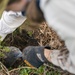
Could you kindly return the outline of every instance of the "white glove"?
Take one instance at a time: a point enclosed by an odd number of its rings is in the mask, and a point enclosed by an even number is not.
[[[22,15],[22,13],[21,12],[17,12],[9,11],[10,12],[4,11],[2,15],[2,17],[0,21],[0,36],[2,37],[1,40],[2,42],[3,40],[6,36],[6,35],[11,33],[23,23],[26,19],[26,17]]]

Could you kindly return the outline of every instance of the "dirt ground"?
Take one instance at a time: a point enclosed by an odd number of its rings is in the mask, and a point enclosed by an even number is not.
[[[58,37],[56,33],[54,33],[56,32],[51,29],[53,28],[49,28],[46,23],[43,23],[40,27],[40,28],[35,30],[31,35],[27,34],[29,33],[23,30],[21,34],[18,29],[12,34],[8,35],[4,41],[3,41],[2,45],[7,46],[13,46],[17,47],[21,49],[21,51],[26,47],[31,45],[34,46],[40,45],[43,46],[51,46],[52,49],[59,49],[60,50],[66,48],[64,43],[65,42],[61,40],[60,37]],[[58,68],[53,66],[49,66],[45,65],[47,66],[46,69],[46,70],[56,72],[59,70],[60,72],[60,74],[55,74],[58,75],[73,75],[68,73],[69,72],[65,72]],[[11,75],[19,75],[19,72],[18,71],[20,70],[11,72]],[[13,68],[20,66],[23,66],[25,63],[22,62],[24,61],[20,62],[17,66],[13,66]],[[4,72],[0,71],[0,75],[6,75]],[[34,75],[36,74],[31,74]]]

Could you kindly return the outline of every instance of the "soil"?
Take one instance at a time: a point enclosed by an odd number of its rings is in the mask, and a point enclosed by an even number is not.
[[[25,31],[23,29],[22,33],[18,32],[15,34],[9,34],[2,43],[2,45],[7,46],[14,46],[20,49],[21,49],[21,52],[25,47],[30,46],[38,46],[39,45],[37,41],[33,36],[29,36],[29,34]]]

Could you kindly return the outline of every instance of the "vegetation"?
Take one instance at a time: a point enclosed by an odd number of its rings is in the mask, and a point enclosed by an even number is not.
[[[55,32],[50,28],[48,27],[46,23],[44,23],[39,27],[41,28],[39,28],[33,32],[29,31],[26,31],[22,30],[24,31],[20,33],[19,28],[13,33],[13,36],[12,34],[8,35],[4,41],[2,43],[3,46],[4,44],[3,49],[5,45],[6,46],[11,46],[12,45],[17,47],[21,49],[21,50],[26,47],[30,45],[50,45],[52,49],[53,49],[57,48],[55,49],[61,49],[63,47],[64,49],[64,42],[61,40],[59,38]],[[59,68],[58,68],[53,65],[52,64],[43,66],[38,69],[34,69],[27,66],[23,61],[19,61],[17,66],[17,63],[15,63],[13,67],[7,69],[7,73],[10,73],[10,75],[73,75],[68,73],[69,72],[64,72]],[[8,53],[8,48],[7,51]]]
[[[5,46],[15,46],[21,49],[22,51],[23,49],[24,48],[30,45],[42,45],[40,46],[44,45],[48,45],[51,46],[52,49],[59,49],[64,48],[64,42],[61,40],[60,39],[57,35],[52,29],[48,27],[46,23],[44,23],[37,29],[36,28],[32,26],[31,28],[30,23],[28,20],[24,23],[24,24],[13,33],[7,36],[5,40],[1,43],[1,40],[0,43],[0,58],[3,58],[5,57],[5,53],[9,52],[9,51],[8,47]],[[2,63],[2,59],[0,61],[0,75],[73,75],[68,73],[69,72],[64,72],[60,69],[52,65],[53,64],[42,66],[38,69],[34,69],[27,66],[23,61],[18,61],[20,62],[13,64],[15,65],[9,68],[5,68],[7,67]],[[6,4],[7,4],[8,0],[0,0],[0,16],[1,14],[5,8]],[[36,30],[33,30],[33,28],[36,29]]]

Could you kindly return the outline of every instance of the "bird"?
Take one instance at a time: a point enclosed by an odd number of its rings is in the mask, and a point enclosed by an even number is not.
[[[9,52],[6,53],[6,57],[4,59],[4,64],[6,67],[10,67],[14,65],[14,64],[18,59],[22,58],[22,53],[20,49],[16,47],[12,46],[10,46],[9,48],[8,46]]]

